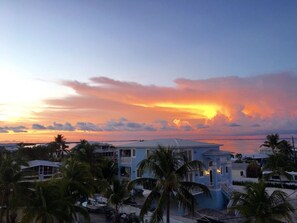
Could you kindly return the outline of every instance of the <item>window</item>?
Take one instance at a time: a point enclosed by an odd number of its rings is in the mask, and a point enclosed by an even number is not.
[[[137,169],[137,178],[140,178],[141,176],[141,174],[140,169]]]
[[[242,171],[240,171],[240,176],[243,176],[244,174],[244,172]]]
[[[274,176],[272,176],[271,179],[276,180],[280,180],[280,176],[276,175]]]
[[[229,171],[229,170],[228,166],[226,166],[225,171],[227,174]]]
[[[132,156],[135,157],[136,155],[136,150],[134,148],[132,151]]]
[[[213,161],[210,161],[209,163],[209,167],[213,166]]]

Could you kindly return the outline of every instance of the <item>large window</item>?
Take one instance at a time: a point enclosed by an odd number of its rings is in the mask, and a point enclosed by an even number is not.
[[[130,149],[128,150],[121,150],[120,153],[121,157],[131,157],[131,150]]]

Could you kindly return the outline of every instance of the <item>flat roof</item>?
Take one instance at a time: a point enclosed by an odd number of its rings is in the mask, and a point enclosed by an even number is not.
[[[210,156],[214,156],[229,155],[233,153],[228,151],[214,150],[209,150],[205,152],[204,151],[203,155]]]
[[[122,148],[132,148],[130,147],[139,148],[152,148],[160,146],[176,148],[195,147],[216,147],[221,146],[221,144],[217,144],[201,142],[189,140],[180,139],[172,138],[166,138],[168,139],[163,139],[145,140],[141,140],[136,142],[125,144],[118,145],[117,147]]]
[[[58,162],[53,162],[45,160],[30,160],[32,161],[28,161],[28,166],[22,166],[22,169],[30,168],[32,167],[39,166],[43,166],[58,167],[56,168],[60,167],[60,163]]]

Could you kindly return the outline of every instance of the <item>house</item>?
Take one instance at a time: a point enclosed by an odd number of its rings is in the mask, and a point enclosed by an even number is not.
[[[295,185],[297,184],[297,172],[291,171],[286,171],[286,175],[282,174],[283,175],[275,174],[270,175],[272,174],[270,173],[274,172],[270,170],[266,170],[262,172],[263,176],[265,177],[265,176],[269,178],[267,179],[269,182],[280,183],[296,184]]]
[[[61,164],[58,162],[53,162],[45,160],[31,160],[33,161],[28,161],[28,166],[21,166],[21,172],[22,170],[24,176],[23,179],[25,181],[42,181],[47,180],[51,178],[56,174],[59,172],[60,166]]]
[[[187,180],[203,184],[207,186],[211,193],[211,197],[207,196],[201,192],[194,194],[199,202],[199,208],[223,209],[227,204],[230,198],[230,189],[232,185],[231,153],[219,149],[221,145],[187,140],[169,138],[171,139],[143,140],[117,146],[118,152],[118,160],[119,174],[123,179],[132,180],[141,177],[138,169],[138,165],[140,161],[147,158],[151,152],[159,146],[169,147],[170,148],[185,152],[189,161],[198,160],[204,164],[205,168],[203,171],[195,171],[189,174]]]
[[[244,180],[245,177],[246,179],[246,170],[248,165],[249,164],[244,162],[240,163],[234,162],[232,164],[232,179],[236,181],[240,181]]]

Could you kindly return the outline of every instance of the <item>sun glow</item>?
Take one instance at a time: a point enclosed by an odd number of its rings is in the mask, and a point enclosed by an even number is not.
[[[22,78],[17,75],[12,74],[8,74],[3,80],[3,84],[0,89],[0,95],[2,95],[0,102],[0,121],[16,122],[24,118],[29,119],[33,118],[35,112],[38,112],[44,110],[46,106],[43,101],[48,98],[56,97],[60,95],[66,95],[70,92],[67,88],[58,86],[56,83],[34,79],[30,80]],[[53,91],[54,86],[57,90]]]
[[[221,107],[217,105],[211,104],[187,104],[169,103],[155,103],[157,104],[149,105],[138,104],[138,106],[147,107],[163,108],[168,109],[172,109],[177,110],[181,112],[191,113],[190,118],[204,118],[211,119],[217,115],[218,111],[222,110],[221,109]]]

